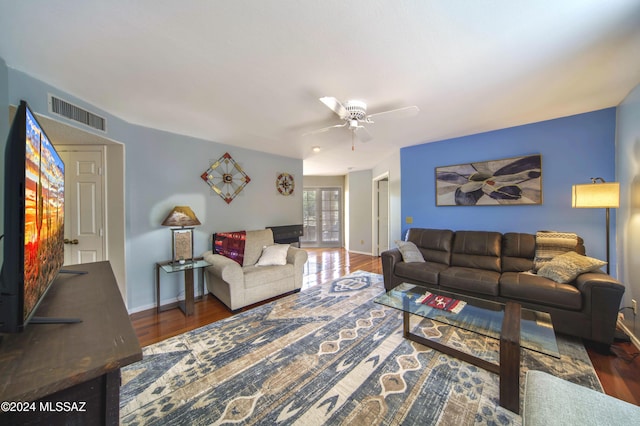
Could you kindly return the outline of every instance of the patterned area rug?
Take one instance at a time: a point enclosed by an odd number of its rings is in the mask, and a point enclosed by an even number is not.
[[[136,425],[172,424],[205,425],[231,424],[318,425],[422,425],[521,424],[521,417],[498,405],[498,376],[402,338],[402,312],[373,303],[373,299],[384,291],[381,275],[358,272],[144,348],[144,360],[122,369],[121,406],[121,423]],[[522,386],[526,369],[538,369],[597,390],[603,390],[580,340],[559,336],[558,344],[562,358],[557,359],[525,350],[522,357]],[[468,332],[414,317],[415,331],[492,360],[498,360],[498,342]]]

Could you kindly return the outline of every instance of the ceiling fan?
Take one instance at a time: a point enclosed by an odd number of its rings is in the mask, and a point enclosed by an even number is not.
[[[323,97],[318,99],[336,114],[344,123],[326,127],[305,133],[303,136],[325,132],[335,128],[346,127],[352,132],[352,145],[354,136],[363,142],[371,141],[372,137],[363,124],[373,124],[374,120],[407,117],[416,115],[419,111],[418,106],[411,106],[385,111],[367,115],[367,106],[365,102],[357,100],[349,100],[343,103],[334,97]]]

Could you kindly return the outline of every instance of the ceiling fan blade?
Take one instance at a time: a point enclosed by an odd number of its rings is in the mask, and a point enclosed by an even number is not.
[[[362,142],[367,142],[373,139],[373,138],[366,128],[362,126],[361,126],[354,128],[353,131],[356,137]]]
[[[366,119],[367,122],[373,122],[372,119],[392,119],[408,117],[414,116],[418,114],[419,110],[418,106],[410,106],[391,110],[385,111],[368,115]]]
[[[346,119],[348,112],[342,103],[337,99],[333,97],[323,97],[318,99],[323,103],[335,113],[342,119]]]
[[[341,124],[330,126],[323,128],[307,132],[302,134],[302,136],[304,136],[321,133],[328,131],[334,128],[343,127],[344,127],[349,123],[345,122],[344,124]]]

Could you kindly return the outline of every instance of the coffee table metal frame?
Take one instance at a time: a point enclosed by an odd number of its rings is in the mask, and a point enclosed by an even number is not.
[[[407,297],[403,297],[403,308],[393,304],[385,303],[384,297],[389,295],[391,291],[375,299],[377,303],[403,311],[403,334],[407,339],[439,351],[499,375],[499,391],[500,405],[515,413],[519,413],[520,401],[521,321],[522,309],[519,303],[511,301],[504,303],[482,301],[483,303],[492,304],[504,309],[504,315],[499,336],[500,346],[499,360],[498,364],[486,360],[431,339],[412,333],[410,325],[410,316],[414,314],[456,327],[463,328],[453,322],[445,322],[440,320],[435,316],[424,315],[418,312],[412,312],[409,303],[416,303],[415,299],[411,300]],[[404,290],[414,294],[427,291],[437,294],[441,294],[469,302],[477,299],[447,291],[445,292],[407,284],[402,284]],[[550,315],[545,313],[535,312],[535,314],[548,318],[550,324]],[[560,357],[558,353],[553,351],[545,353],[555,357]]]

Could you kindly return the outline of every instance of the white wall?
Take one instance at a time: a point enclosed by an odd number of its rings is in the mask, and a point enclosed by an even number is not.
[[[617,267],[617,275],[626,288],[622,307],[631,307],[631,298],[640,302],[640,242],[640,84],[623,100],[617,111],[616,162],[616,169],[617,179],[620,183],[621,192],[620,197],[620,207],[616,210],[617,234],[617,265],[611,265]],[[634,317],[630,309],[624,309],[625,319],[624,323],[629,332],[636,330],[635,338],[640,340],[640,317],[636,316],[634,325]]]
[[[372,170],[372,175],[374,178],[388,172],[389,180],[389,191],[390,213],[389,212],[390,237],[389,244],[390,248],[396,247],[394,241],[402,239],[401,230],[402,221],[401,212],[401,181],[400,154],[399,150],[386,159],[375,166]]]
[[[346,200],[346,209],[347,225],[345,246],[348,251],[372,255],[372,170],[366,170],[364,171],[352,172],[347,175],[345,196]]]
[[[303,182],[303,186],[312,188],[327,187],[338,187],[344,189],[345,185],[345,176],[339,175],[341,176],[304,176]]]

